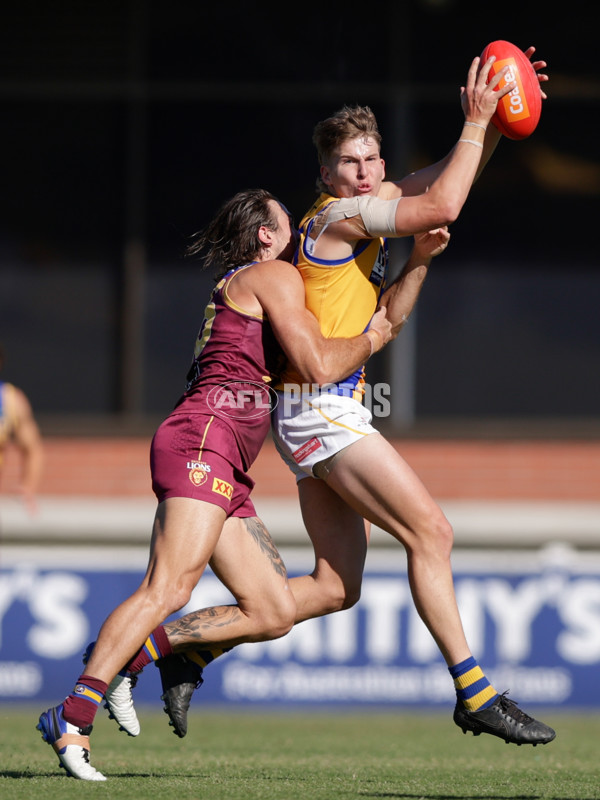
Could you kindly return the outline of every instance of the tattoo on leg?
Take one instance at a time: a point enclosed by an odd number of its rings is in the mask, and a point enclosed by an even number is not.
[[[272,538],[264,525],[258,517],[248,518],[243,518],[244,525],[259,547],[261,551],[267,554],[276,573],[284,577],[287,576],[286,568]]]
[[[165,631],[172,647],[176,649],[178,645],[187,645],[187,650],[194,646],[212,643],[213,648],[215,630],[237,623],[242,613],[238,605],[229,605],[201,609],[190,613],[165,625]],[[287,578],[287,571],[284,563],[270,535],[259,518],[243,518],[244,525],[262,552],[266,554],[275,572],[282,577]]]
[[[201,644],[213,641],[215,628],[223,628],[237,621],[241,614],[240,608],[236,605],[206,608],[190,613],[172,622],[168,623],[165,627],[171,647],[185,643],[190,645]]]

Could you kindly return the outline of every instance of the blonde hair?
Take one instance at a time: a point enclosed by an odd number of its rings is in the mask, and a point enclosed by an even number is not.
[[[338,149],[344,142],[358,138],[373,138],[380,148],[382,139],[374,113],[368,106],[345,106],[331,116],[317,124],[314,129],[312,141],[316,148],[320,165],[328,164]],[[319,177],[316,182],[318,191],[330,191]]]

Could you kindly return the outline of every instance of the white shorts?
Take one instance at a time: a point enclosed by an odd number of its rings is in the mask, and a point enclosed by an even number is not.
[[[329,458],[365,436],[378,432],[371,424],[372,414],[361,403],[351,398],[334,394],[304,394],[300,399],[283,392],[278,392],[279,403],[272,413],[272,433],[276,448],[298,481],[306,477],[315,477],[313,470],[315,465]]]

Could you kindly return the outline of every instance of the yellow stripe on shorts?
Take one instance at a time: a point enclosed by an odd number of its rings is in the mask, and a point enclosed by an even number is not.
[[[365,436],[370,435],[366,432],[357,430],[343,423],[337,421],[330,418],[320,409],[314,407],[310,401],[306,401],[312,410],[320,414],[329,423],[345,429],[350,431],[356,434]]]

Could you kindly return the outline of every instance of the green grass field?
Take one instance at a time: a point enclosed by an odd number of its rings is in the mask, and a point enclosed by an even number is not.
[[[163,712],[141,708],[142,734],[135,740],[117,731],[116,724],[100,713],[92,737],[92,763],[108,777],[107,783],[89,783],[66,778],[51,747],[44,743],[35,727],[41,709],[0,706],[1,800],[47,800],[88,797],[124,798],[237,800],[343,800],[347,798],[465,799],[518,800],[583,800],[600,798],[600,715],[539,714],[558,731],[556,741],[541,747],[511,746],[494,737],[465,735],[452,723],[451,714],[426,713],[290,712],[255,713],[196,709],[191,715],[188,736],[182,740],[173,735]]]

